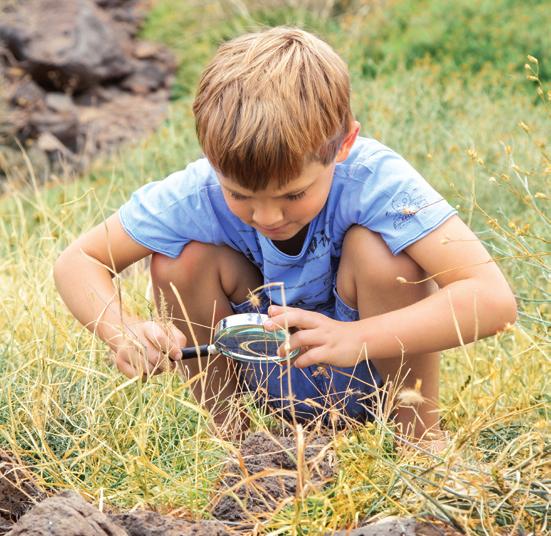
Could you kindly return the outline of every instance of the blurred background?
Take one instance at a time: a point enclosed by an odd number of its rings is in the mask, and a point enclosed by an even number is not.
[[[8,169],[23,162],[18,143],[23,145],[36,166],[42,180],[65,165],[82,173],[96,156],[154,131],[167,116],[167,100],[176,101],[192,96],[200,72],[220,42],[256,28],[281,24],[297,25],[317,33],[330,42],[349,63],[354,85],[355,110],[370,132],[381,137],[397,118],[391,117],[376,126],[368,123],[383,111],[366,92],[367,87],[388,93],[411,86],[409,81],[417,78],[419,85],[410,109],[416,108],[418,100],[437,90],[431,119],[440,118],[437,128],[442,128],[443,115],[435,116],[436,108],[452,106],[455,88],[470,88],[490,99],[531,92],[523,68],[527,54],[542,59],[550,47],[548,2],[533,0],[462,0],[447,2],[440,0],[226,0],[217,2],[146,0],[1,0],[0,43],[0,176],[7,177]],[[544,83],[550,77],[550,68],[543,60],[537,74]],[[393,106],[396,116],[413,113]],[[365,114],[372,105],[374,115]]]

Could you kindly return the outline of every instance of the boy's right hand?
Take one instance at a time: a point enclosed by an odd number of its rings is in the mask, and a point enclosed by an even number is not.
[[[113,359],[119,371],[130,378],[140,376],[144,378],[174,369],[178,360],[182,357],[181,348],[186,346],[186,336],[172,324],[162,324],[152,321],[140,321],[132,324],[126,333],[120,336],[121,342],[113,345]]]

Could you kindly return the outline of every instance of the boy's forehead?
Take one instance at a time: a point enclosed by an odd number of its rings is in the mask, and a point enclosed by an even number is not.
[[[323,172],[327,173],[328,168],[319,163],[316,162],[305,165],[303,171],[298,177],[289,180],[281,187],[275,180],[261,191],[277,195],[279,195],[303,189],[309,186],[322,176]],[[223,176],[218,170],[216,174],[219,180],[222,185],[237,191],[249,192],[253,193],[253,191],[241,185],[236,181],[228,177]]]

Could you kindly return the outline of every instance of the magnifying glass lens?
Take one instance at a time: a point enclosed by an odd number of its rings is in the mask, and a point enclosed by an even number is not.
[[[263,360],[282,361],[287,359],[278,355],[278,349],[285,341],[285,333],[283,330],[273,331],[267,331],[261,326],[239,326],[224,329],[217,338],[216,343],[217,348],[229,357],[244,361],[253,361],[257,362]],[[294,357],[299,351],[295,351],[288,357]]]
[[[274,362],[283,362],[296,357],[301,349],[296,349],[290,352],[288,356],[278,356],[278,349],[286,340],[286,331],[282,329],[275,331],[266,331],[263,326],[264,322],[269,319],[267,315],[258,313],[244,313],[229,316],[221,319],[215,327],[214,344],[205,344],[199,347],[182,348],[182,359],[188,359],[211,355],[219,352],[227,357],[235,360],[249,363]]]

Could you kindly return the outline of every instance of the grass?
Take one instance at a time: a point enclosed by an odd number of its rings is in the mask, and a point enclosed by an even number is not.
[[[117,208],[135,187],[182,167],[201,153],[194,136],[190,93],[194,80],[218,41],[260,24],[298,22],[326,37],[351,63],[355,111],[365,135],[374,136],[404,155],[453,203],[487,245],[508,277],[519,301],[520,319],[516,326],[494,337],[445,353],[442,365],[442,419],[452,436],[450,449],[440,458],[412,450],[397,453],[388,448],[391,429],[386,421],[334,434],[333,445],[339,463],[337,475],[323,487],[314,485],[304,472],[305,495],[290,502],[260,528],[267,534],[323,534],[378,516],[431,514],[454,523],[470,534],[542,534],[549,530],[549,307],[549,178],[551,171],[548,143],[551,100],[545,51],[528,43],[545,43],[549,35],[541,20],[541,2],[497,2],[495,12],[483,1],[479,21],[467,29],[490,36],[479,45],[489,58],[479,66],[461,62],[466,44],[459,35],[443,44],[449,26],[462,30],[452,19],[470,2],[461,1],[447,13],[434,2],[422,2],[432,9],[412,11],[412,2],[391,2],[376,14],[371,2],[318,2],[310,15],[283,3],[223,2],[175,10],[172,3],[157,0],[145,33],[173,44],[182,59],[177,96],[168,119],[155,135],[94,165],[84,177],[54,176],[47,185],[37,185],[31,164],[25,170],[28,187],[9,182],[0,203],[0,288],[3,296],[0,329],[0,444],[28,462],[41,485],[50,490],[76,489],[92,501],[122,508],[141,506],[198,518],[206,517],[225,461],[236,449],[211,431],[205,411],[190,400],[186,384],[174,376],[163,375],[145,383],[123,378],[110,367],[105,347],[74,321],[55,291],[51,272],[54,259],[67,243]],[[148,274],[142,263],[119,277],[126,306],[148,318],[154,313],[147,295]],[[504,27],[530,37],[508,44],[496,34],[505,31],[489,23],[493,13],[507,21]],[[438,54],[420,53],[412,59],[403,56],[429,26],[426,39]],[[272,429],[273,422],[250,407],[255,429]],[[483,43],[496,42],[506,50],[487,50]],[[392,21],[367,27],[365,22],[386,18]],[[534,14],[527,27],[519,14]],[[400,32],[401,20],[409,21],[409,27]],[[377,54],[387,59],[378,65]]]

